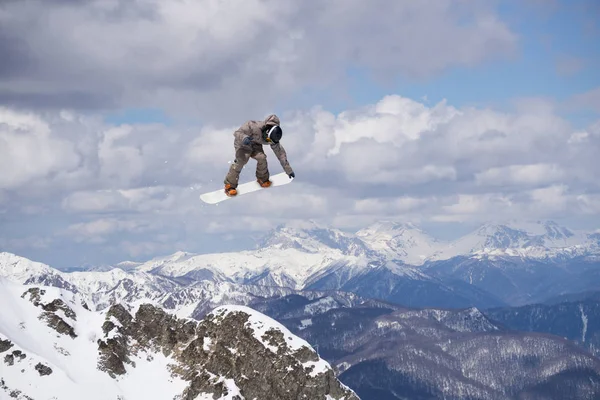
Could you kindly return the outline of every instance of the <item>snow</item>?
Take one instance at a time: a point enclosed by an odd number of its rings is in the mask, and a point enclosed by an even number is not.
[[[335,299],[330,296],[327,296],[304,306],[304,310],[305,314],[311,315],[324,313],[331,309],[338,308],[341,306]]]
[[[280,249],[272,248],[267,248],[254,251],[231,252],[199,255],[187,258],[183,261],[173,260],[160,263],[153,261],[140,265],[136,270],[146,272],[158,269],[163,276],[180,277],[192,272],[204,269],[215,273],[218,278],[238,282],[257,276],[268,270],[272,276],[280,286],[290,286],[284,277],[289,277],[293,282],[292,289],[301,289],[308,278],[312,275],[327,268],[334,261],[344,260],[352,264],[366,266],[367,260],[360,257],[343,255],[339,250],[331,249],[324,249],[320,252],[312,253],[293,248]]]
[[[588,323],[588,318],[583,309],[583,305],[579,303],[579,307],[581,314],[583,328],[582,329],[582,343],[585,343],[585,338],[587,333]]]
[[[307,327],[312,325],[312,319],[308,318],[310,319],[305,319],[301,320],[301,324],[299,328],[301,330],[306,329]]]
[[[58,298],[64,301],[76,314],[76,321],[67,318],[66,322],[72,324],[77,335],[74,339],[66,335],[61,335],[37,318],[43,310],[21,296],[30,286],[20,285],[0,277],[0,303],[4,306],[0,318],[0,336],[8,339],[15,345],[8,351],[20,350],[28,356],[22,361],[15,361],[15,365],[11,366],[2,365],[2,376],[10,390],[19,390],[24,394],[34,398],[58,398],[66,400],[87,398],[91,400],[116,399],[120,396],[129,400],[155,398],[171,398],[182,391],[186,385],[184,381],[170,377],[166,366],[171,360],[159,354],[152,354],[154,360],[150,361],[143,357],[136,358],[136,368],[129,368],[126,376],[113,380],[110,376],[96,368],[98,350],[96,341],[103,336],[101,329],[105,314],[98,312],[91,312],[83,308],[80,297],[64,290],[45,286],[44,302]],[[52,375],[40,376],[34,368],[38,361],[52,369]]]
[[[203,350],[207,352],[208,352],[211,350],[212,340],[210,337],[204,337],[203,340]]]
[[[22,257],[20,257],[11,253],[1,252],[0,255],[0,276],[9,277],[13,280],[18,282],[23,283],[34,274],[51,274],[59,272],[46,265],[41,263],[32,261]]]
[[[434,260],[443,260],[462,255],[466,255],[478,258],[515,257],[541,259],[552,258],[562,256],[572,257],[598,251],[585,232],[576,232],[560,226],[552,222],[545,222],[511,221],[505,224],[485,224],[475,231],[449,243],[430,258]]]
[[[245,398],[241,395],[240,390],[233,379],[228,379],[221,376],[215,381],[218,383],[224,383],[227,390],[227,394],[218,398],[217,400],[245,400]],[[201,393],[194,400],[214,400],[213,394]],[[216,375],[208,373],[213,377]]]
[[[433,254],[437,253],[441,249],[442,243],[425,233],[414,225],[409,223],[401,224],[387,221],[383,221],[372,225],[364,229],[358,231],[356,235],[367,243],[371,249],[380,252],[393,259],[397,259],[409,264],[416,265],[421,265]]]

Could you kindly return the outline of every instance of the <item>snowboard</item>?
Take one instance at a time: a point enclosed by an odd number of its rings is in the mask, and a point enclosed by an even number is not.
[[[236,198],[243,195],[261,190],[267,190],[277,186],[285,185],[292,182],[293,178],[290,178],[285,172],[270,176],[270,180],[272,183],[270,187],[266,188],[261,187],[257,181],[255,180],[238,185],[237,189],[237,195],[233,197],[227,196],[223,188],[200,195],[200,199],[206,203],[211,204],[216,204],[223,201]]]

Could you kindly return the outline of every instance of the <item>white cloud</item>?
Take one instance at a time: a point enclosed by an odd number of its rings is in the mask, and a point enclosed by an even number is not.
[[[428,203],[429,199],[411,197],[403,196],[405,197],[391,198],[381,198],[375,197],[357,200],[354,204],[353,211],[361,214],[378,215],[389,213],[403,213],[411,211],[418,208],[423,205]]]
[[[556,212],[564,210],[567,204],[567,192],[568,186],[560,184],[544,188],[531,190],[530,194],[533,204],[547,212]]]
[[[227,221],[219,220],[209,222],[206,228],[206,233],[234,233],[241,232],[246,233],[256,231],[265,231],[272,228],[273,224],[272,220],[262,217],[248,216],[237,217],[233,224]]]
[[[17,238],[0,238],[0,247],[4,249],[13,248],[21,251],[34,249],[36,250],[43,249],[47,249],[51,247],[54,241],[53,238],[36,235],[32,235],[27,237]]]
[[[233,161],[235,157],[233,142],[234,139],[233,134],[237,127],[232,127],[224,129],[217,129],[209,127],[199,130],[197,137],[191,142],[185,152],[184,157],[189,164],[190,168],[198,168],[207,165],[220,165],[224,168],[228,168],[227,164]]]
[[[550,164],[541,164],[523,165],[514,165],[496,168],[492,168],[476,174],[475,178],[478,185],[501,186],[514,184],[532,186],[549,183],[565,178],[565,173],[558,165]]]
[[[460,113],[452,107],[445,107],[445,100],[433,108],[428,108],[422,104],[412,100],[398,96],[386,96],[376,104],[357,111],[341,113],[337,118],[336,124],[332,133],[335,139],[335,146],[329,150],[328,155],[339,154],[341,146],[345,143],[354,143],[364,139],[378,143],[392,144],[398,148],[409,141],[417,140],[423,132],[433,130],[439,125],[448,121]]]
[[[512,113],[501,113],[486,109],[455,109],[442,102],[432,107],[398,96],[387,96],[375,105],[335,115],[319,109],[283,117],[284,144],[290,162],[300,178],[290,191],[305,181],[321,192],[321,197],[300,200],[316,209],[332,206],[323,197],[323,188],[334,190],[344,187],[352,194],[377,185],[388,194],[397,193],[412,197],[426,185],[431,185],[429,191],[441,195],[497,190],[508,185],[519,185],[522,189],[538,188],[542,185],[578,182],[588,184],[599,181],[593,171],[598,162],[595,152],[600,149],[600,142],[594,135],[594,125],[587,129],[586,144],[571,140],[581,130],[573,131],[565,121],[543,108],[522,108]],[[52,116],[34,118],[46,137],[57,137],[61,148],[74,151],[53,159],[57,163],[39,164],[36,173],[39,179],[34,182],[12,179],[11,195],[24,198],[35,195],[47,198],[47,190],[59,191],[64,209],[73,212],[166,210],[186,206],[179,199],[190,197],[195,200],[202,191],[219,188],[233,158],[233,127],[224,128],[202,127],[195,129],[149,125],[98,126],[82,124],[77,114],[73,113],[59,125]],[[271,173],[282,172],[279,162],[269,148],[265,147]],[[242,180],[253,179],[255,161],[251,159],[242,174]],[[64,135],[65,131],[78,131],[78,135]],[[291,207],[295,200],[291,201],[279,207]]]
[[[113,218],[103,218],[87,222],[83,222],[70,225],[63,234],[72,237],[75,242],[81,242],[102,243],[106,241],[108,236],[118,233],[124,232],[129,233],[142,233],[148,231],[151,227],[148,222],[136,220],[128,220]]]
[[[600,214],[600,197],[599,193],[594,195],[581,195],[577,196],[577,201],[580,208],[584,213],[592,215],[596,215]],[[600,229],[598,231],[600,234]]]
[[[0,107],[0,172],[0,189],[13,189],[23,185],[28,184],[37,179],[50,177],[54,173],[61,171],[69,172],[77,167],[81,158],[76,154],[76,150],[72,143],[55,136],[46,122],[36,115],[29,113],[23,113]]]
[[[171,209],[176,205],[178,194],[185,189],[174,187],[155,186],[151,187],[131,189],[111,190],[85,191],[75,192],[66,196],[62,202],[62,207],[65,211],[78,213],[111,212],[127,211],[132,212],[143,212],[162,211]]]
[[[125,240],[119,242],[117,246],[120,251],[124,253],[127,257],[131,257],[135,259],[146,259],[153,256],[173,253],[178,250],[177,244],[171,241],[151,240]]]
[[[75,192],[66,196],[62,202],[62,207],[65,211],[72,212],[109,212],[127,209],[128,207],[124,197],[120,193],[120,191],[102,190],[94,192]]]
[[[313,219],[353,229],[382,218],[418,222],[481,222],[493,217],[507,219],[597,216],[600,179],[598,175],[600,143],[596,124],[576,131],[542,102],[527,100],[510,112],[471,108],[456,109],[443,102],[431,107],[399,96],[388,96],[376,104],[336,115],[321,108],[282,114],[285,147],[297,177],[292,184],[212,206],[200,202],[200,193],[220,188],[232,157],[233,128],[215,125],[185,127],[154,125],[109,126],[85,121],[79,113],[37,115],[35,119],[47,137],[58,138],[66,149],[74,149],[80,159],[75,170],[70,164],[55,164],[39,170],[37,178],[2,190],[4,215],[37,220],[35,224],[55,224],[56,240],[101,246],[132,256],[150,254],[152,242],[163,252],[176,251],[178,246],[191,251],[203,241],[194,238],[210,235],[209,242],[228,235],[230,244],[291,219]],[[272,175],[282,170],[270,149],[265,147]],[[242,173],[241,181],[254,179],[255,160],[251,160]],[[582,131],[588,132],[584,141],[572,141]],[[5,229],[0,237],[11,237]]]
[[[238,120],[237,116],[263,113],[283,100],[293,99],[308,86],[335,92],[345,80],[344,70],[349,66],[365,69],[377,77],[390,78],[400,75],[428,77],[454,66],[472,66],[488,60],[512,55],[516,47],[517,37],[501,19],[494,5],[471,0],[458,2],[443,0],[431,3],[348,0],[327,2],[315,7],[313,2],[255,0],[215,2],[211,0],[168,2],[155,0],[123,1],[89,0],[81,3],[10,2],[4,7],[0,22],[10,37],[18,37],[22,46],[0,42],[0,51],[11,59],[5,70],[13,79],[3,82],[10,100],[31,106],[84,108],[127,107],[155,107],[207,120]]]

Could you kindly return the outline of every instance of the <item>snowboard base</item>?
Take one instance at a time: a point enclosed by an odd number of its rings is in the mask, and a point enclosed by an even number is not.
[[[287,173],[280,173],[278,174],[269,176],[272,183],[270,187],[266,188],[261,187],[257,181],[255,180],[238,185],[237,189],[237,195],[232,197],[227,196],[223,188],[200,195],[200,199],[206,203],[211,204],[215,204],[230,199],[234,199],[242,195],[262,190],[270,189],[277,186],[281,186],[292,182],[293,178],[288,177]]]

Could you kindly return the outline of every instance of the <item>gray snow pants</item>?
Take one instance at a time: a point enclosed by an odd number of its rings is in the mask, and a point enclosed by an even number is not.
[[[224,180],[224,184],[230,184],[232,188],[236,188],[238,186],[239,176],[243,168],[248,162],[250,158],[254,158],[257,162],[256,171],[256,178],[262,181],[268,181],[270,176],[268,170],[267,157],[263,150],[263,146],[254,144],[251,149],[243,147],[236,149],[234,162],[232,163],[228,172]]]

